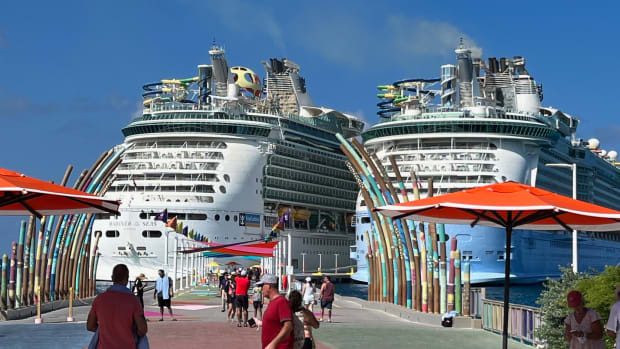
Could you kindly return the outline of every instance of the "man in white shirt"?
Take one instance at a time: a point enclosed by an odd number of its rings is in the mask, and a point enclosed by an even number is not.
[[[616,340],[616,348],[618,348],[617,335],[618,330],[620,327],[620,284],[617,283],[615,293],[616,300],[615,304],[611,308],[608,321],[606,325],[606,331],[608,335]]]
[[[163,321],[164,307],[167,307],[172,321],[176,321],[176,317],[175,319],[171,307],[171,299],[173,296],[172,283],[169,277],[165,276],[164,270],[160,269],[158,273],[159,277],[156,281],[156,289],[154,295],[158,302],[158,306],[160,307],[160,311],[161,317],[159,321]]]

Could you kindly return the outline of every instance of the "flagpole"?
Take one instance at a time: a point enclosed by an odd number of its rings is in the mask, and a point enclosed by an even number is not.
[[[177,266],[178,244],[178,237],[176,236],[175,235],[174,240],[175,242],[173,264],[174,268],[173,287],[173,291],[177,292],[175,291],[177,291],[176,285],[177,287]]]

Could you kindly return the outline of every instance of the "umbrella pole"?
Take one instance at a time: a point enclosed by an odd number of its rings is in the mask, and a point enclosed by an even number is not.
[[[509,305],[509,298],[510,278],[511,246],[511,242],[512,226],[506,226],[506,246],[505,267],[504,296],[503,321],[502,346],[502,349],[507,349],[508,331]]]

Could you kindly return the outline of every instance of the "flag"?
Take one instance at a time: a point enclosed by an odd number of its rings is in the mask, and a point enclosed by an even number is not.
[[[164,209],[163,211],[156,215],[155,220],[158,220],[163,222],[166,223],[168,222],[168,213],[167,209]]]
[[[183,227],[182,234],[186,236],[188,235],[188,226],[184,226],[186,227]]]
[[[287,225],[289,224],[290,214],[290,209],[286,209],[288,210],[283,214],[282,218],[282,222]]]
[[[175,216],[166,223],[166,227],[169,227],[175,230],[176,230],[177,226],[177,217]]]

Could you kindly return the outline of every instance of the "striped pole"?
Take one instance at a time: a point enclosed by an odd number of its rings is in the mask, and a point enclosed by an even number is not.
[[[427,271],[427,263],[426,250],[427,250],[425,242],[426,241],[425,236],[424,226],[422,222],[420,222],[418,231],[419,231],[420,248],[421,254],[420,256],[421,264],[420,272],[421,276],[421,297],[422,311],[426,313],[428,310],[428,294]]]
[[[12,242],[11,252],[11,256],[9,268],[9,275],[8,298],[8,309],[13,309],[15,306],[15,301],[16,279],[16,254],[17,244],[16,242]]]
[[[36,218],[33,216],[31,216],[32,222],[32,232],[30,240],[30,248],[28,276],[28,282],[27,305],[33,305],[35,296],[34,293],[34,277],[36,257]]]
[[[463,277],[464,281],[463,300],[462,304],[463,302],[462,308],[463,306],[463,315],[465,316],[469,316],[470,314],[470,263],[466,261],[463,265],[463,270],[464,272]]]
[[[9,262],[7,254],[3,254],[2,259],[2,269],[0,279],[0,310],[6,310],[8,301],[7,300],[7,288],[8,278],[7,271]]]
[[[427,289],[428,295],[427,294],[428,313],[435,313],[434,307],[433,290],[433,257],[432,238],[430,232],[430,228],[433,223],[428,223],[427,230],[426,242],[426,246],[427,280]]]
[[[24,243],[26,231],[26,222],[22,220],[20,226],[19,241],[17,246],[16,265],[15,292],[15,308],[21,307],[22,303],[22,286],[23,274],[24,252]]]
[[[445,228],[444,224],[438,224],[439,242],[440,255],[439,268],[440,297],[440,313],[446,313],[447,307],[447,289],[446,285],[447,281],[446,268],[446,249]]]
[[[447,312],[453,311],[455,304],[454,305],[455,299],[455,284],[454,286],[455,280],[455,254],[457,246],[457,242],[456,238],[452,237],[451,239],[450,256],[450,261],[448,281],[447,288]]]
[[[455,254],[455,311],[460,314],[462,314],[462,300],[461,277],[461,268],[460,251],[456,249]]]
[[[43,242],[45,233],[46,223],[47,217],[43,216],[40,221],[40,227],[38,236],[37,241],[36,256],[35,260],[34,277],[34,289],[38,290],[40,286],[40,275],[41,261],[43,246]],[[40,292],[34,292],[34,296],[35,304],[40,302]]]

